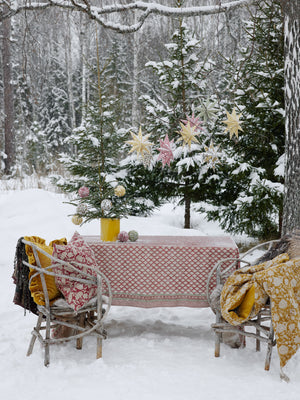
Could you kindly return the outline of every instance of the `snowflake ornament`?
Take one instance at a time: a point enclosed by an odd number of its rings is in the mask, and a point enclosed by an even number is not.
[[[135,151],[137,152],[137,156],[141,155],[142,159],[143,157],[144,159],[145,153],[151,153],[151,146],[154,144],[148,141],[150,134],[148,134],[144,136],[142,135],[141,126],[137,135],[132,132],[130,132],[133,139],[134,140],[126,141],[125,143],[129,144],[133,147],[132,148],[129,152],[130,153]]]
[[[235,109],[234,107],[231,114],[230,115],[228,111],[226,111],[227,116],[227,120],[221,121],[227,125],[226,129],[225,127],[225,132],[229,131],[230,139],[232,139],[232,138],[235,133],[236,138],[238,138],[238,130],[244,131],[243,130],[240,125],[243,122],[238,119],[240,118],[242,114],[237,115]]]
[[[190,150],[191,146],[191,144],[192,142],[199,143],[196,137],[198,134],[199,136],[199,132],[195,132],[195,127],[191,127],[190,122],[188,122],[187,125],[180,123],[181,127],[181,131],[178,132],[181,134],[181,138],[176,141],[182,141],[183,143],[183,147],[187,144]]]
[[[216,119],[218,110],[218,108],[216,108],[217,102],[212,101],[209,99],[208,98],[205,102],[201,101],[201,105],[200,106],[196,108],[199,112],[199,118],[201,118],[206,124],[208,120],[212,120]]]
[[[169,138],[167,134],[166,135],[164,139],[165,140],[160,139],[160,145],[158,159],[162,161],[162,166],[164,167],[167,163],[169,167],[170,165],[170,163],[174,158],[172,147],[174,140],[172,139],[170,143]]]
[[[209,148],[208,146],[204,146],[205,150],[205,157],[204,162],[206,163],[215,170],[216,164],[220,163],[219,157],[218,155],[219,145],[215,147],[214,146],[213,142],[211,140]]]
[[[203,130],[202,123],[203,125],[203,122],[200,118],[199,116],[195,117],[193,112],[191,117],[187,115],[186,116],[187,119],[186,120],[182,120],[180,121],[184,123],[184,125],[187,125],[189,122],[191,127],[195,127],[195,131]]]

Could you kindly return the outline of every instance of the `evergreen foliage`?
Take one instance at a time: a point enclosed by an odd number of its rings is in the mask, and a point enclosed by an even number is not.
[[[67,169],[71,174],[70,179],[58,181],[58,186],[62,188],[65,192],[74,193],[76,197],[70,203],[77,207],[81,204],[85,204],[87,208],[83,213],[76,210],[74,214],[78,214],[83,216],[85,222],[103,217],[120,217],[127,214],[124,201],[114,195],[114,188],[118,182],[116,175],[120,169],[118,166],[118,154],[120,150],[121,142],[118,132],[114,123],[113,115],[109,109],[110,104],[104,106],[100,114],[98,107],[92,105],[88,106],[86,117],[81,126],[74,131],[72,136],[67,141],[76,148],[76,153],[71,156],[65,156],[62,160]],[[104,212],[101,207],[101,204],[104,199],[109,199],[113,202],[113,206],[109,213]],[[78,194],[78,190],[84,186],[89,188],[89,196],[85,198],[81,198]]]
[[[111,45],[105,52],[108,63],[103,73],[103,79],[109,83],[107,89],[112,97],[116,99],[115,109],[116,122],[118,125],[122,124],[122,126],[130,126],[131,116],[131,85],[132,87],[130,72],[127,65],[126,43],[118,36],[113,38]]]
[[[114,189],[120,179],[116,176],[120,171],[119,160],[119,156],[122,146],[122,136],[116,124],[115,103],[114,99],[109,96],[109,84],[106,85],[103,80],[103,71],[100,71],[100,66],[98,63],[98,81],[94,84],[90,83],[92,91],[90,101],[84,114],[85,116],[80,127],[76,128],[72,135],[67,139],[67,143],[75,149],[75,153],[71,156],[66,154],[61,160],[71,174],[70,178],[66,180],[61,177],[56,181],[58,186],[68,193],[75,193],[75,198],[70,203],[78,208],[74,214],[82,216],[85,222],[94,219],[98,219],[103,217],[118,218],[127,214],[126,202],[125,199],[114,195]],[[112,208],[107,212],[101,208],[101,202],[106,199],[112,200]],[[83,198],[78,195],[78,190],[83,186],[88,187],[90,196]],[[87,208],[81,206],[84,203]]]
[[[152,68],[160,83],[160,93],[142,97],[145,105],[145,118],[144,122],[145,128],[151,135],[151,140],[157,143],[159,139],[164,139],[166,133],[171,141],[173,138],[175,143],[180,140],[180,123],[188,117],[193,117],[195,106],[200,103],[200,99],[205,99],[207,92],[205,82],[211,71],[211,64],[206,60],[201,60],[202,47],[200,41],[189,30],[186,24],[179,20],[178,27],[173,33],[171,42],[165,45],[167,52],[165,59],[159,62],[148,62],[146,66]],[[164,168],[158,175],[159,182],[153,189],[162,188],[160,195],[161,199],[179,198],[179,203],[185,205],[185,217],[184,226],[190,229],[190,212],[191,202],[199,200],[199,190],[203,174],[207,171],[207,166],[203,167],[205,151],[205,146],[209,145],[210,133],[198,126],[195,132],[199,132],[198,140],[190,146],[178,146],[174,154],[174,160],[169,168]]]
[[[66,145],[65,138],[69,136],[71,132],[69,113],[68,97],[66,84],[67,80],[65,71],[60,64],[58,56],[57,54],[51,61],[51,70],[55,71],[55,73],[43,88],[42,90],[38,113],[40,117],[39,123],[47,139],[49,152],[52,156],[56,157],[60,152],[66,150]]]
[[[71,155],[65,154],[61,160],[71,175],[68,179],[59,176],[54,179],[57,185],[64,191],[74,195],[70,203],[77,207],[74,214],[82,218],[82,222],[87,222],[93,219],[108,218],[121,218],[146,207],[144,199],[138,200],[139,193],[133,193],[128,190],[125,195],[120,196],[115,194],[115,188],[119,185],[127,187],[125,179],[126,172],[120,162],[124,148],[124,135],[128,132],[123,128],[119,128],[117,123],[120,117],[120,104],[123,100],[122,96],[116,96],[116,92],[121,93],[124,88],[121,79],[117,82],[114,70],[119,60],[114,60],[114,65],[110,65],[111,58],[100,63],[99,53],[96,62],[97,68],[91,76],[96,77],[96,81],[90,81],[90,99],[85,111],[83,120],[80,127],[76,128],[72,134],[66,141],[76,151]],[[81,197],[78,192],[81,187],[87,187],[90,194],[86,197]],[[112,203],[109,209],[104,207],[102,202],[108,200]]]
[[[228,101],[232,104],[236,104],[237,110],[242,113],[242,131],[233,146],[229,139],[222,140],[228,155],[227,162],[221,168],[219,174],[221,184],[216,187],[215,195],[209,201],[216,207],[208,212],[210,219],[218,219],[224,229],[234,233],[245,233],[251,236],[262,238],[276,237],[280,236],[283,193],[283,176],[278,167],[284,152],[284,72],[283,33],[281,9],[279,0],[272,1],[266,0],[259,5],[258,11],[245,26],[249,41],[249,46],[242,50],[240,59],[236,62],[228,60],[226,73],[222,76],[230,83],[228,87],[229,91]]]

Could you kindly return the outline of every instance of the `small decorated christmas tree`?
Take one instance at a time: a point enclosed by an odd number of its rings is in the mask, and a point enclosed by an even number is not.
[[[75,151],[71,156],[64,155],[61,160],[71,175],[68,179],[60,177],[55,183],[64,191],[75,194],[69,203],[76,207],[72,220],[77,225],[96,219],[106,218],[119,219],[127,215],[128,209],[126,190],[122,182],[120,162],[124,130],[118,128],[116,121],[118,120],[115,114],[116,106],[116,99],[110,96],[109,81],[105,74],[105,68],[100,69],[99,57],[96,72],[97,80],[95,84],[90,83],[92,93],[90,98],[92,99],[86,107],[83,120],[81,126],[74,130],[73,134],[69,137],[68,142]]]

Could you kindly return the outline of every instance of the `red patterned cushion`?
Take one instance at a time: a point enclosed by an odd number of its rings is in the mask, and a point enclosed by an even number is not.
[[[53,256],[61,260],[69,263],[82,271],[95,276],[95,272],[91,270],[88,266],[96,267],[97,264],[95,259],[94,252],[76,231],[68,245],[54,245],[53,252]],[[68,304],[76,311],[87,303],[90,299],[96,295],[97,287],[96,285],[89,285],[66,278],[60,277],[56,277],[56,284],[58,288],[63,294]],[[75,276],[81,278],[85,278],[85,276],[75,271],[66,265],[60,265],[55,268],[55,272],[66,275]],[[76,265],[76,262],[85,265],[84,267]]]

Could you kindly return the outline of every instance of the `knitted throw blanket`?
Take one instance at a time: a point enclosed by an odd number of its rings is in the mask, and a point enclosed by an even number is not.
[[[25,250],[25,246],[22,242],[23,237],[18,240],[16,248],[14,263],[14,271],[12,277],[14,282],[16,286],[15,291],[13,302],[18,305],[24,308],[24,314],[28,310],[38,315],[37,306],[33,300],[29,288],[29,268],[22,263],[23,260],[28,262],[28,258]]]

